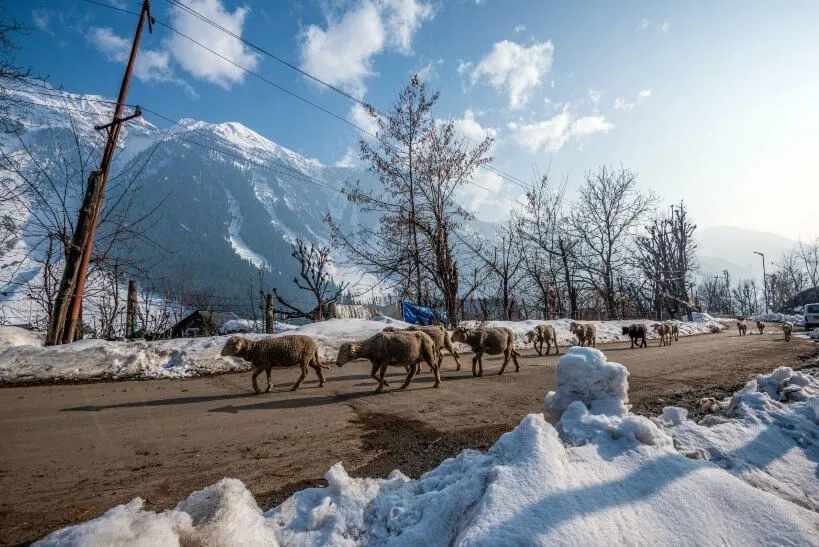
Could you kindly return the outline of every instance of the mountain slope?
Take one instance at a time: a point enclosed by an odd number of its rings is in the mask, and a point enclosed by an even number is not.
[[[765,253],[767,269],[769,273],[773,270],[772,263],[784,252],[791,249],[796,245],[796,241],[771,233],[732,227],[723,226],[703,229],[698,231],[695,236],[699,244],[698,255],[702,271],[706,273],[717,273],[727,269],[734,278],[762,278],[762,265],[761,258],[754,251]]]

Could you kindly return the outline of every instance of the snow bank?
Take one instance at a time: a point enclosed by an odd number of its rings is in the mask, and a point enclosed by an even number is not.
[[[664,424],[679,449],[694,456],[707,459],[753,486],[774,493],[778,496],[814,510],[819,511],[819,427],[819,381],[814,377],[782,366],[768,375],[759,375],[731,397],[720,403],[721,410],[716,414],[707,416],[698,424],[688,420],[675,424]]]
[[[765,322],[776,322],[780,323],[785,322],[791,322],[798,326],[804,326],[804,317],[801,315],[792,315],[777,313],[765,313],[758,316],[754,319]]]
[[[527,415],[515,430],[502,436],[487,453],[467,449],[414,481],[395,471],[387,479],[351,478],[339,462],[326,473],[327,487],[301,490],[272,510],[262,513],[240,481],[227,479],[192,495],[173,510],[157,513],[143,510],[139,498],[86,523],[60,530],[43,540],[42,545],[91,545],[124,542],[147,545],[207,544],[334,545],[503,545],[558,544],[587,545],[620,544],[764,544],[813,545],[819,543],[819,514],[813,510],[819,485],[816,474],[817,380],[784,368],[757,378],[734,396],[739,398],[718,424],[708,427],[690,423],[682,409],[669,407],[654,421],[627,412],[627,374],[619,364],[607,362],[602,352],[577,347],[560,359],[557,388],[544,402],[555,427],[541,414]],[[711,461],[688,457],[674,446],[677,442],[712,448]],[[770,481],[749,479],[752,468],[770,473]],[[765,454],[764,462],[750,457]]]
[[[816,329],[811,330],[808,334],[809,337],[814,340],[819,341],[819,328],[814,328]]]
[[[43,345],[45,338],[44,333],[32,331],[18,327],[6,326],[0,326],[0,350],[15,346],[26,345]]]
[[[66,345],[42,347],[42,337],[14,327],[0,327],[0,384],[13,384],[37,382],[125,379],[179,378],[248,370],[250,365],[241,359],[221,357],[220,352],[229,336],[185,338],[148,342],[140,340],[132,341],[109,341],[89,339]],[[383,330],[387,323],[383,321],[351,320],[333,319],[298,327],[282,324],[284,330],[274,336],[289,334],[304,334],[313,337],[318,344],[320,356],[324,361],[333,362],[337,355],[339,346],[344,342],[368,337]],[[271,336],[266,334],[242,334],[250,339],[259,339]],[[405,322],[390,320],[390,324],[399,327],[407,327]]]
[[[257,333],[264,332],[265,325],[263,321],[255,321],[247,319],[232,319],[225,322],[220,329],[220,334],[245,333]],[[274,322],[273,327],[274,333],[297,329],[299,326],[281,322]]]
[[[510,328],[516,335],[516,348],[532,347],[526,341],[525,334],[537,326],[543,324],[548,324],[554,327],[558,341],[561,346],[567,346],[577,343],[577,339],[569,330],[571,319],[551,320],[499,321],[491,321],[480,323],[485,326]],[[630,340],[628,335],[622,335],[622,327],[637,323],[649,326],[657,321],[650,320],[619,320],[615,321],[581,321],[585,323],[590,323],[595,325],[597,329],[597,344]],[[702,317],[691,322],[685,321],[669,321],[678,325],[680,336],[686,336],[719,332],[728,328],[710,316],[704,317],[708,314],[702,314]],[[479,323],[475,321],[466,321],[459,323],[463,326],[470,327],[476,327]],[[658,339],[656,332],[648,328],[647,339]],[[460,345],[458,349],[467,348]]]

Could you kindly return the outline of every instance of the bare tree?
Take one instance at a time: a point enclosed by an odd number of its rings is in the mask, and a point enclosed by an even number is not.
[[[759,300],[759,292],[755,280],[741,279],[738,283],[736,288],[732,290],[733,296],[739,307],[740,314],[743,316],[751,316],[756,314],[760,311]]]
[[[315,306],[312,310],[306,311],[288,301],[273,287],[273,292],[277,300],[285,309],[279,313],[289,318],[301,317],[315,321],[323,320],[329,304],[337,301],[347,287],[346,283],[335,284],[328,270],[332,263],[329,247],[318,247],[313,243],[308,244],[297,238],[293,247],[292,255],[300,264],[300,276],[293,279],[294,284],[300,289],[310,293],[315,302]]]
[[[528,275],[539,293],[545,316],[549,314],[549,308],[564,308],[557,301],[562,293],[568,304],[569,317],[576,317],[578,308],[576,281],[576,269],[578,241],[570,231],[565,210],[565,182],[558,186],[553,186],[549,180],[548,175],[543,175],[526,195],[526,206],[515,215],[518,235],[524,247],[523,253],[524,265]],[[558,290],[558,285],[562,285],[562,290]],[[550,306],[549,301],[556,302]]]
[[[584,183],[579,190],[579,199],[572,210],[570,220],[574,232],[582,245],[580,270],[585,282],[602,297],[610,318],[617,317],[618,311],[615,281],[626,264],[628,256],[626,245],[634,229],[656,204],[658,200],[652,192],[638,190],[636,173],[621,167],[617,170],[603,165],[596,170],[587,172]]]
[[[678,207],[672,206],[670,215],[657,214],[645,228],[645,234],[636,237],[635,263],[652,286],[655,311],[659,314],[663,305],[672,308],[675,315],[679,316],[681,310],[687,313],[690,321],[692,317],[693,305],[691,301],[690,288],[693,284],[693,277],[697,267],[695,253],[697,246],[693,236],[696,226],[688,220],[688,214],[683,201]]]

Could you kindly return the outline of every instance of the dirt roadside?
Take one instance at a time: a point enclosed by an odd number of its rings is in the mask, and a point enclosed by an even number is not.
[[[297,376],[296,370],[274,370],[272,393],[249,396],[250,379],[247,373],[188,380],[166,380],[9,388],[0,391],[0,545],[32,541],[57,528],[95,517],[109,508],[140,495],[151,510],[172,507],[192,492],[227,476],[242,479],[265,509],[276,505],[295,490],[319,484],[326,469],[340,460],[354,476],[385,476],[396,467],[414,478],[465,448],[486,449],[528,413],[541,411],[544,394],[554,387],[555,356],[538,357],[528,350],[521,359],[521,372],[497,376],[499,358],[485,358],[485,377],[473,379],[469,369],[472,356],[463,356],[464,369],[456,373],[452,359],[446,358],[441,389],[432,389],[431,374],[418,375],[407,391],[397,391],[403,376],[400,368],[390,371],[391,388],[376,396],[367,363],[357,362],[327,371],[329,382],[321,390],[312,376],[296,394],[288,391]],[[635,412],[654,416],[669,404],[689,407],[702,396],[728,394],[754,374],[784,365],[799,368],[817,353],[817,344],[798,337],[785,344],[780,333],[743,336],[726,333],[683,338],[669,348],[628,349],[628,344],[601,345],[610,360],[625,364],[630,372],[630,397]]]

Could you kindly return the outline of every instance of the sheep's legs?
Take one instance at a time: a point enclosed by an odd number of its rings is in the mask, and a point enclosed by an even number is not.
[[[380,363],[373,363],[372,367],[371,376],[371,377],[379,383],[379,388],[381,387],[382,383],[382,381],[384,385],[388,385],[387,382],[383,381],[383,375],[381,380],[376,374],[378,372],[381,367]]]
[[[441,381],[440,372],[440,366],[434,368],[433,372],[435,380],[433,387],[435,388],[439,387]]]
[[[483,371],[482,364],[481,353],[476,353],[473,357],[472,372],[473,376],[477,377],[482,376]],[[476,373],[476,365],[479,367]]]
[[[310,367],[314,369],[316,373],[319,378],[319,387],[323,387],[325,384],[325,378],[321,369],[320,365],[314,362],[311,362]]]
[[[520,370],[518,359],[517,360],[518,354],[513,347],[510,352],[511,356],[512,359],[515,365],[515,372],[519,372]]]
[[[504,372],[508,364],[510,356],[510,352],[508,349],[504,351],[504,361],[498,375],[502,375]]]
[[[298,389],[306,377],[308,373],[308,368],[307,364],[303,363],[300,365],[301,369],[301,373],[298,379],[294,385],[291,389],[292,392]]]
[[[415,365],[410,365],[408,373],[404,383],[403,384],[400,389],[405,389],[409,386],[412,379],[415,375],[417,371],[420,367],[420,363],[413,364]]]
[[[382,391],[384,387],[388,385],[387,381],[384,380],[384,376],[386,372],[387,368],[387,364],[380,365],[379,379],[378,377],[379,386],[376,390],[377,393]],[[411,370],[415,370],[414,366]]]
[[[256,394],[260,394],[260,390],[257,383],[257,377],[261,374],[262,370],[263,369],[257,369],[253,371],[252,378],[252,383],[253,389]]]
[[[265,392],[265,393],[269,392],[271,388],[270,377],[271,379],[271,368],[269,367],[264,371],[266,372],[266,376],[267,386]]]
[[[454,351],[454,347],[450,352],[452,355],[456,363],[456,371],[460,371],[461,369],[461,364],[459,360],[459,356],[460,357],[458,353]]]

